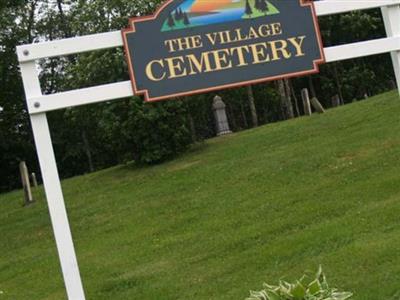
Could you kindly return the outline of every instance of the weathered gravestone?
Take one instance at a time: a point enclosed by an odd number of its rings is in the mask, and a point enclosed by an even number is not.
[[[303,88],[301,92],[302,100],[303,102],[304,114],[310,116],[312,115],[312,112],[310,102],[309,93],[307,88]]]
[[[24,192],[24,204],[27,205],[28,205],[34,202],[31,189],[29,176],[28,169],[25,162],[23,161],[21,161],[19,166],[22,184]]]
[[[324,108],[317,98],[315,97],[314,96],[311,100],[311,103],[315,110],[319,113],[325,113],[325,109]]]
[[[221,97],[219,96],[215,96],[213,102],[213,110],[215,119],[217,135],[219,136],[228,134],[232,133],[230,129],[228,119],[226,113],[226,106]]]
[[[340,95],[336,95],[332,97],[332,107],[337,107],[341,105],[341,100],[339,96]]]
[[[31,174],[32,182],[33,185],[36,189],[38,187],[38,183],[37,180],[36,175],[34,172]]]

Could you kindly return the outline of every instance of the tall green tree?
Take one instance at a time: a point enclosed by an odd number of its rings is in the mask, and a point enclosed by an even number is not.
[[[33,42],[35,35],[35,12],[37,8],[37,1],[14,1],[8,0],[0,2],[0,191],[8,190],[16,188],[20,186],[18,165],[21,160],[27,161],[29,168],[35,170],[37,169],[37,165],[26,106],[25,107],[24,95],[15,48],[17,44]]]

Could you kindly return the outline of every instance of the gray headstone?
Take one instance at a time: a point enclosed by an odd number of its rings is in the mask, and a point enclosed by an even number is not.
[[[29,177],[28,169],[25,162],[23,160],[19,165],[20,173],[21,177],[22,185],[24,192],[25,205],[28,205],[34,202],[34,200],[32,194],[30,182]]]
[[[316,97],[314,97],[311,99],[311,103],[315,110],[319,113],[325,113],[325,110],[322,105]]]
[[[396,90],[397,89],[397,85],[395,80],[390,80],[389,85],[390,83],[390,87],[392,90]]]
[[[33,185],[35,188],[38,187],[38,183],[37,181],[36,174],[33,172],[31,175],[31,177]]]
[[[304,114],[310,116],[312,115],[312,113],[310,101],[309,93],[307,88],[303,88],[305,89],[302,89],[301,93],[303,104],[304,110]]]
[[[228,119],[226,113],[226,106],[221,97],[217,96],[215,96],[213,102],[213,106],[212,104],[215,119],[217,135],[219,136],[228,134],[232,133],[229,126]]]
[[[341,103],[340,96],[338,95],[336,95],[332,97],[332,107],[337,107],[341,105]]]

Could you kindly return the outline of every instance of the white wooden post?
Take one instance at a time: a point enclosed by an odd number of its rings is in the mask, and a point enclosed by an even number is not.
[[[60,261],[68,298],[71,300],[84,300],[85,298],[74,247],[63,196],[54,153],[49,129],[47,120],[46,113],[34,114],[30,116],[36,147],[40,165],[52,224]],[[37,73],[35,61],[21,63],[21,69],[27,102],[34,97],[42,96],[41,89]],[[40,106],[39,101],[33,105]]]
[[[385,25],[386,31],[388,37],[396,37],[400,36],[400,5],[396,4],[398,5],[394,5],[383,7],[381,9]],[[397,87],[400,94],[400,51],[399,50],[391,52],[391,54],[395,75],[396,77]]]

